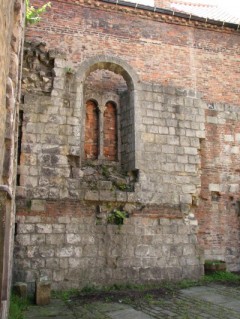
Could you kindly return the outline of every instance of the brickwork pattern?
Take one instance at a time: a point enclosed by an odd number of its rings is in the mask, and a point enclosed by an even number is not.
[[[104,114],[104,157],[109,160],[112,161],[116,161],[117,159],[117,155],[118,145],[117,140],[118,142],[117,129],[117,111],[116,107],[113,103],[109,102],[106,104],[106,108]]]
[[[85,155],[86,159],[96,159],[98,158],[99,150],[99,121],[98,110],[97,105],[93,102],[89,101],[86,105],[86,112],[85,133],[85,142],[84,147]]]
[[[54,5],[47,15],[47,19],[42,21],[40,26],[29,28],[26,34],[28,39],[33,40],[37,38],[46,42],[46,33],[47,37],[48,48],[55,49],[60,42],[62,50],[66,52],[69,60],[79,65],[83,61],[89,58],[100,54],[121,57],[136,71],[142,81],[183,88],[191,88],[203,94],[205,100],[212,102],[229,103],[238,104],[239,96],[238,92],[239,82],[238,71],[239,41],[239,32],[215,26],[161,14],[108,4],[95,0],[90,2],[91,11],[84,0],[78,0],[74,5],[69,2]],[[43,1],[35,0],[34,5],[42,5]]]
[[[240,182],[238,170],[239,164],[239,137],[240,132],[239,119],[240,113],[238,107],[218,104],[210,105],[206,114],[206,141],[203,142],[201,147],[202,155],[202,179],[201,198],[203,199],[197,211],[197,218],[199,222],[199,238],[202,245],[205,249],[206,258],[227,259],[229,270],[238,270],[239,256],[239,247],[238,243],[239,229],[239,182]],[[208,219],[203,212],[207,210],[210,214]]]

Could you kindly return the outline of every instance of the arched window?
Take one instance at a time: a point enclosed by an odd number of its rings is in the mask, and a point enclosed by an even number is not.
[[[87,159],[91,159],[93,160],[98,158],[99,152],[99,114],[98,105],[96,101],[92,100],[88,100],[86,104],[86,108],[85,127],[85,141],[84,146],[85,158]]]
[[[140,130],[141,126],[136,124],[139,119],[135,107],[139,107],[134,103],[138,98],[138,86],[139,80],[133,69],[121,59],[115,57],[101,56],[95,56],[82,63],[76,75],[77,98],[76,102],[79,102],[81,115],[83,120],[80,133],[81,140],[83,165],[85,160],[97,160],[96,164],[101,164],[105,161],[112,162],[118,162],[121,167],[124,171],[131,171],[136,169],[136,158],[140,153],[137,147],[136,139],[140,138],[141,134]],[[97,109],[95,103],[95,107],[91,106],[91,111],[88,109],[89,101],[97,101]],[[96,136],[98,131],[98,139]]]

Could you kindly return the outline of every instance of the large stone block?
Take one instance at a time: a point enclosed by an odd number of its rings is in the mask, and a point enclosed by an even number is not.
[[[51,293],[51,282],[49,281],[41,281],[36,283],[36,304],[42,306],[46,305],[50,303]]]

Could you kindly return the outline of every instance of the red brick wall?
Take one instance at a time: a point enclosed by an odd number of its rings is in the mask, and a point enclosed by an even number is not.
[[[239,148],[240,126],[238,122],[228,119],[225,124],[209,123],[206,126],[206,140],[201,143],[201,157],[202,161],[201,166],[202,171],[201,190],[201,202],[196,212],[196,217],[199,223],[199,239],[200,245],[205,249],[205,256],[209,258],[214,256],[218,259],[224,256],[228,262],[229,269],[236,270],[233,265],[240,263],[235,257],[239,251],[239,200],[240,196],[239,189]],[[209,110],[207,113],[207,119],[225,117],[219,112]]]
[[[99,123],[98,110],[97,106],[94,102],[90,101],[88,101],[86,105],[85,136],[85,143],[84,148],[86,159],[96,159],[98,158],[99,150],[99,141],[98,143],[99,137]]]
[[[186,88],[191,88],[203,94],[205,100],[210,101],[238,104],[239,98],[239,88],[240,80],[238,72],[239,66],[239,32],[201,23],[144,11],[103,3],[99,1],[94,1],[88,6],[83,4],[84,0],[74,4],[52,1],[52,7],[39,24],[28,28],[26,35],[27,39],[41,40],[47,43],[49,48],[60,48],[67,53],[68,59],[78,64],[92,56],[103,54],[119,56],[135,69],[142,81]],[[36,0],[34,4],[39,5],[45,2]]]
[[[109,102],[106,105],[106,109],[104,113],[104,157],[108,160],[112,161],[117,160],[117,112],[116,107],[113,103]]]

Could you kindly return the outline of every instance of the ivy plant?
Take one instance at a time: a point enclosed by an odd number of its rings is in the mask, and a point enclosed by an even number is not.
[[[40,8],[36,8],[30,4],[30,0],[26,0],[26,16],[25,21],[26,25],[30,24],[34,24],[39,22],[41,19],[41,14],[45,12],[49,6],[50,8],[51,6],[51,2],[49,2],[45,4],[41,7]]]

